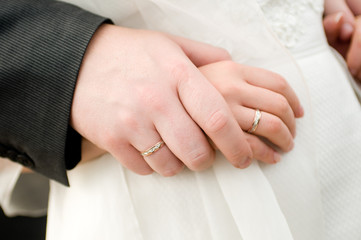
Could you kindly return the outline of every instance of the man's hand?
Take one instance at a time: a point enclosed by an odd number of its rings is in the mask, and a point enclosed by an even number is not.
[[[126,167],[140,174],[150,174],[153,170],[165,176],[174,175],[182,169],[184,164],[192,170],[201,170],[210,166],[214,158],[214,151],[208,141],[206,135],[210,138],[224,155],[234,166],[242,168],[247,166],[253,154],[244,134],[222,96],[198,70],[198,66],[229,59],[229,55],[224,50],[193,41],[149,31],[128,29],[110,25],[104,25],[96,32],[88,47],[80,71],[71,110],[71,126],[84,137],[102,149],[110,153]],[[166,144],[152,155],[143,158],[140,153],[161,140]]]

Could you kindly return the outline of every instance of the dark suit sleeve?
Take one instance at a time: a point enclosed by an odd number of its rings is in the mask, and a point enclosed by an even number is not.
[[[5,157],[22,164],[48,177],[68,185],[66,170],[74,167],[80,161],[81,137],[69,125],[70,109],[79,68],[88,43],[96,30],[106,19],[102,17],[92,14],[70,4],[60,2],[44,0],[0,0],[0,156]]]

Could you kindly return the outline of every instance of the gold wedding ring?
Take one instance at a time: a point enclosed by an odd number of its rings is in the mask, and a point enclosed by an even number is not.
[[[141,155],[144,157],[149,156],[158,151],[165,143],[162,141],[157,142],[155,145],[154,145],[145,151],[140,153],[142,154]]]
[[[256,109],[254,119],[252,125],[252,127],[246,132],[251,133],[252,133],[256,131],[257,128],[261,118],[261,111],[258,109]]]

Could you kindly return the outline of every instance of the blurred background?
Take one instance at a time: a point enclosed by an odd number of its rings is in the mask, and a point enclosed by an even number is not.
[[[1,208],[0,211],[0,239],[3,240],[45,240],[46,220],[46,216],[42,217],[35,218],[29,217],[15,217],[7,218],[4,214]]]
[[[0,207],[0,240],[45,240],[46,224],[46,213],[48,198],[49,182],[47,178],[35,173],[22,173],[19,177],[11,194],[10,205],[16,209],[22,209],[21,214],[30,210],[29,214],[25,214],[28,216],[37,216],[35,217],[28,217],[18,216],[15,212],[13,213],[15,217],[7,217]]]

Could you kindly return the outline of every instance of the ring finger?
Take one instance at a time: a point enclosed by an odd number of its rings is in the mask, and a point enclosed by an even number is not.
[[[169,149],[162,139],[158,132],[154,129],[150,130],[150,128],[147,133],[143,133],[142,136],[148,136],[145,138],[141,138],[135,139],[131,142],[134,147],[139,151],[140,156],[144,158],[144,159],[149,165],[153,170],[157,172],[163,176],[172,176],[176,174],[182,170],[184,165]]]
[[[274,115],[267,112],[261,111],[261,118],[256,129],[253,134],[265,137],[271,142],[277,146],[282,150],[287,152],[292,149],[294,144],[292,135],[287,127],[283,121],[278,117]],[[242,129],[247,132],[252,127],[256,110],[238,105],[233,109],[233,113]]]
[[[242,100],[241,105],[254,109],[258,108],[262,111],[265,111],[276,116],[281,119],[288,128],[290,133],[294,136],[296,131],[295,115],[286,98],[282,95],[269,90],[253,86],[250,86],[248,90],[244,92]],[[256,98],[254,96],[263,96]]]

